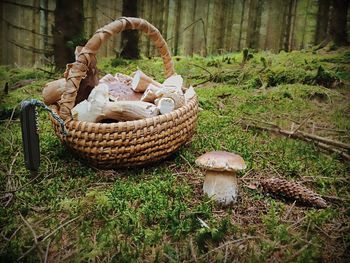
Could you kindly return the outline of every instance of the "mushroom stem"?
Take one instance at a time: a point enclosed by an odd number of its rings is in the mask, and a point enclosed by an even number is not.
[[[132,89],[136,92],[144,92],[147,88],[149,84],[152,84],[157,87],[161,87],[162,85],[145,74],[140,70],[137,70],[133,76],[132,82],[131,83]]]
[[[205,179],[203,187],[203,190],[208,196],[221,203],[227,204],[236,202],[238,194],[238,185],[237,178],[235,172],[229,171],[217,171],[207,170]]]
[[[113,102],[109,101],[108,86],[103,83],[98,86],[94,88],[89,96],[88,100],[85,100],[77,105],[72,109],[72,114],[74,119],[82,121],[93,122],[98,122],[104,119],[111,119],[121,121],[136,120],[155,116],[159,114],[159,111],[155,104],[139,101],[117,101]]]
[[[154,104],[146,102],[140,101],[118,101],[116,102],[107,102],[105,109],[104,116],[108,119],[112,119],[120,121],[126,121],[135,120],[153,117],[159,115],[159,110]]]

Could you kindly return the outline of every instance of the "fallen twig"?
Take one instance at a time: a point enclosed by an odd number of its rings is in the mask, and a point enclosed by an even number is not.
[[[302,121],[293,131],[292,129],[292,133],[294,133],[298,131],[310,118],[314,115],[314,113],[310,113],[312,114],[308,114],[310,115]]]
[[[37,179],[41,174],[39,172],[35,177],[25,184],[19,187],[12,190],[11,190],[0,192],[0,194],[7,194],[11,193],[10,194],[14,193],[23,189]]]
[[[36,80],[34,79],[24,79],[26,80],[21,80],[13,84],[10,88],[10,90],[15,90],[22,87],[30,84]]]
[[[50,239],[47,245],[45,253],[44,262],[45,263],[49,262],[48,261],[48,258],[49,250],[51,243],[51,239]]]
[[[14,164],[15,163],[18,156],[20,152],[19,150],[18,152],[16,152],[15,156],[14,156],[9,168],[8,175],[11,175],[12,173],[12,171]]]
[[[300,249],[295,253],[292,255],[290,257],[287,261],[288,262],[294,261],[304,250],[308,248],[311,243],[308,243],[306,244]]]
[[[196,87],[197,86],[213,80],[214,79],[214,75],[207,69],[206,68],[196,64],[190,63],[189,64],[191,65],[199,68],[203,70],[209,74],[209,77],[201,82],[194,85],[192,86]]]
[[[7,123],[5,127],[7,130],[9,126],[13,119],[17,106],[17,104],[13,109],[11,113],[11,114],[10,118],[9,118]]]
[[[331,151],[340,155],[345,159],[350,160],[350,155],[345,152],[344,151],[344,150],[337,149],[328,145],[324,143],[318,142],[315,143],[321,148],[326,150]]]
[[[243,238],[230,241],[227,242],[211,250],[205,254],[198,258],[198,260],[205,258],[207,256],[213,252],[221,249],[229,245],[235,244],[238,243],[251,239],[255,239],[258,237],[254,236],[249,236],[244,238]]]
[[[34,230],[31,226],[28,221],[25,220],[21,213],[19,213],[20,216],[25,225],[29,228],[33,236],[34,242],[35,247],[37,247],[40,253],[40,258],[43,253],[42,249],[41,248],[38,244],[38,239],[36,234]]]
[[[283,220],[287,220],[290,214],[296,203],[296,202],[295,200],[287,212],[283,219]]]
[[[19,261],[25,257],[33,250],[37,247],[36,246],[40,244],[49,238],[62,228],[72,222],[79,218],[81,216],[78,216],[62,224],[55,229],[53,231],[46,235],[46,236],[36,243],[30,248],[22,255],[16,260]]]
[[[191,252],[194,262],[198,263],[198,261],[195,251],[193,244],[192,238],[190,238],[190,242],[189,240]]]
[[[350,145],[345,143],[330,139],[311,134],[300,131],[293,132],[284,130],[275,124],[263,121],[250,119],[254,123],[241,123],[248,128],[250,127],[275,133],[286,136],[290,138],[300,139],[308,142],[312,142],[321,148],[332,152],[340,154],[344,159],[350,160],[350,155],[347,153],[350,149]],[[255,124],[259,122],[273,127],[266,127]]]

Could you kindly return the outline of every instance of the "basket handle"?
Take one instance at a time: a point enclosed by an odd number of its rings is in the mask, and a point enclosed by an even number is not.
[[[81,80],[86,77],[89,65],[102,44],[112,36],[123,31],[128,29],[139,30],[148,35],[158,49],[163,60],[165,71],[165,76],[168,77],[175,74],[173,63],[167,44],[157,28],[145,20],[140,18],[128,17],[122,17],[114,21],[97,30],[92,37],[83,48],[79,54],[75,62],[67,65],[65,76],[67,80],[65,90],[61,97],[61,100],[58,102],[60,107],[59,114],[63,120],[67,121],[71,119],[71,109],[74,107],[77,94]]]

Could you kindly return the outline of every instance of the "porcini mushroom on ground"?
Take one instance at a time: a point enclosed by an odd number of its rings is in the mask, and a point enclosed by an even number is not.
[[[232,202],[236,202],[238,194],[238,185],[237,181],[236,172],[245,169],[246,165],[242,157],[236,154],[228,152],[220,151],[214,151],[206,153],[201,156],[196,160],[196,164],[200,167],[205,169],[206,173],[205,180],[203,186],[203,191],[210,197],[211,197],[220,203],[226,204],[226,205]]]

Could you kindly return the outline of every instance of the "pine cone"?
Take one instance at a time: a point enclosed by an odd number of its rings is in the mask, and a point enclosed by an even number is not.
[[[281,196],[292,200],[296,200],[297,202],[313,206],[320,208],[326,208],[327,205],[324,199],[319,195],[310,190],[303,186],[295,182],[288,181],[283,179],[275,178],[270,179],[262,180],[261,185],[263,190],[277,196]]]

